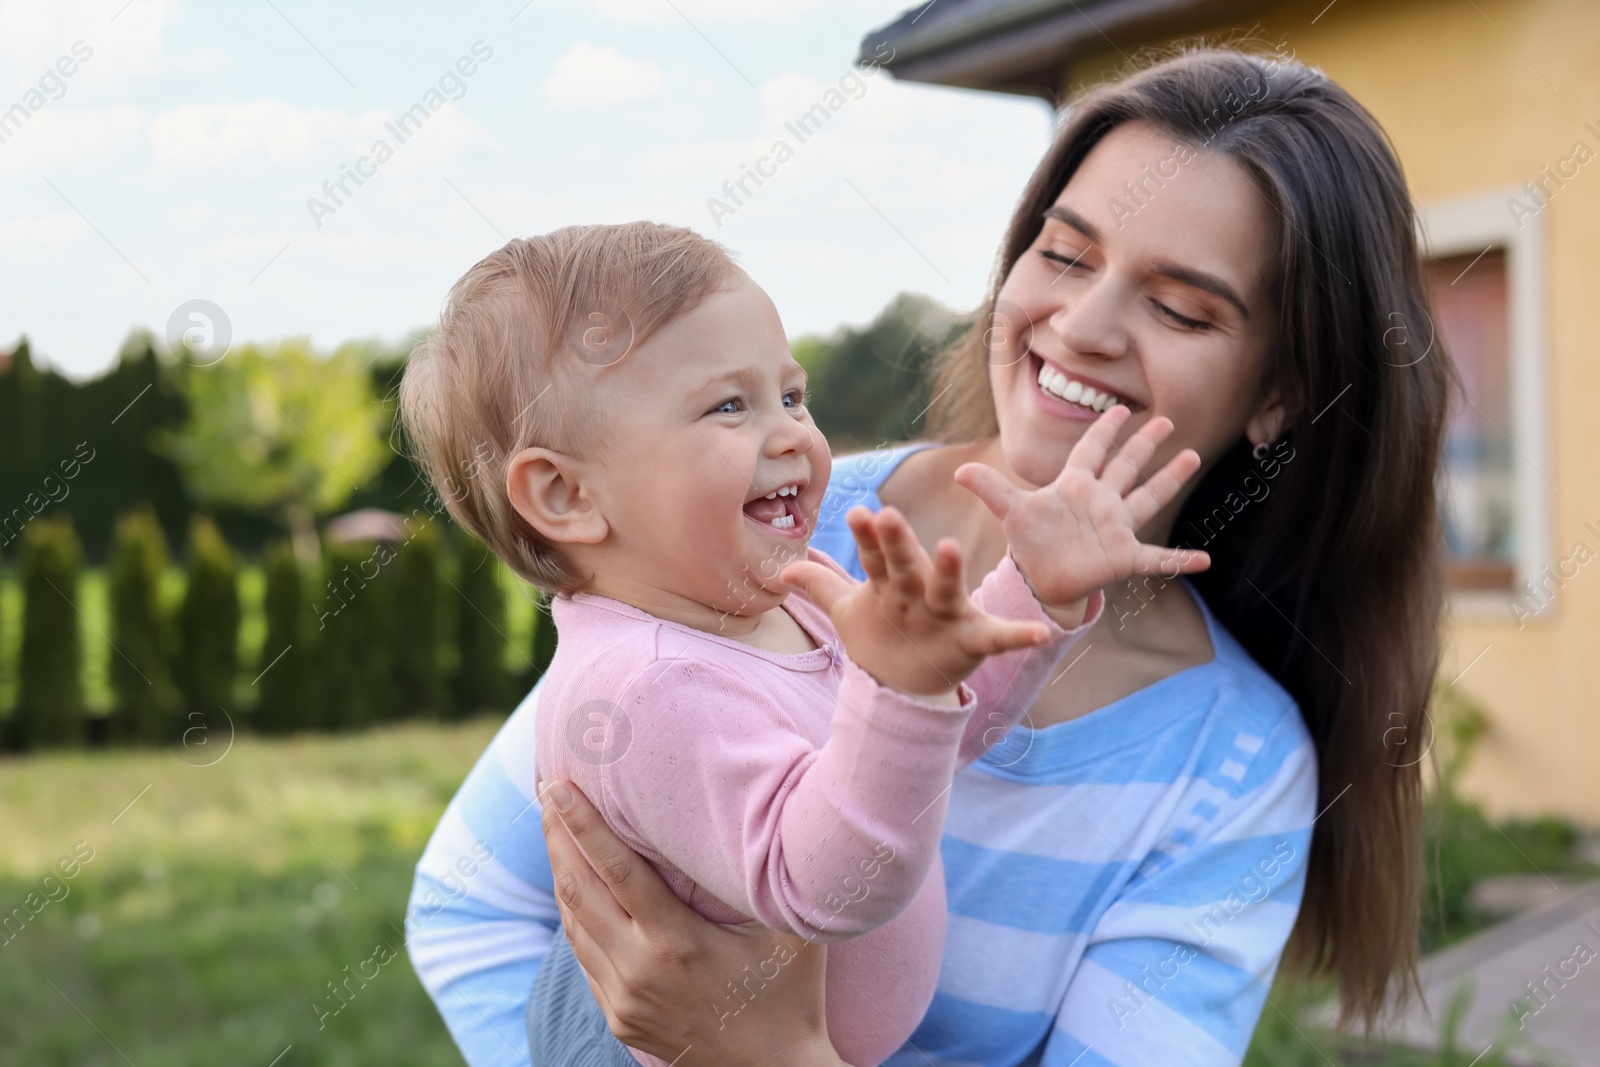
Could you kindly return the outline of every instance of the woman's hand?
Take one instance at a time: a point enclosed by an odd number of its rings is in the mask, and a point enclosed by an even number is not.
[[[566,933],[613,1034],[623,1043],[683,1067],[729,1067],[756,1063],[787,1067],[845,1067],[827,1040],[823,1002],[826,947],[753,924],[735,927],[712,924],[683,904],[644,859],[613,833],[583,795],[569,783],[551,782],[542,790],[543,826],[554,875],[555,893]],[[742,1000],[729,991],[730,982],[740,988]]]
[[[989,656],[1047,642],[1051,634],[1046,623],[1008,620],[985,613],[967,593],[961,549],[953,539],[941,539],[931,560],[898,510],[887,506],[876,514],[859,505],[845,516],[855,538],[866,582],[856,583],[824,565],[809,560],[788,564],[779,577],[799,587],[829,615],[849,656],[884,686],[922,697],[940,697],[950,693]]]
[[[1171,420],[1153,417],[1117,451],[1111,448],[1130,411],[1119,403],[1101,415],[1072,449],[1066,464],[1054,482],[1031,492],[1021,489],[994,468],[967,462],[955,471],[955,481],[979,497],[1002,523],[1012,556],[1042,604],[1065,629],[1081,623],[1087,598],[1093,591],[1142,571],[1160,570],[1168,578],[1204,570],[1211,564],[1207,553],[1142,544],[1136,531],[1168,504],[1201,465],[1197,452],[1185,449],[1134,489],[1159,444],[1173,431]]]

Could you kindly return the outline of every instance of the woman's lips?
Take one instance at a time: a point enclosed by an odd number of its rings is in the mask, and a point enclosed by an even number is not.
[[[1027,378],[1027,388],[1035,403],[1047,413],[1065,419],[1084,422],[1092,422],[1098,418],[1100,413],[1076,403],[1069,402],[1045,390],[1038,382],[1038,366],[1041,362],[1037,356],[1030,355],[1029,363],[1031,370]]]

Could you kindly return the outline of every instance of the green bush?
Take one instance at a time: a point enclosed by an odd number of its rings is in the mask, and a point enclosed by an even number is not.
[[[397,547],[392,576],[396,599],[394,643],[395,674],[398,684],[401,714],[444,718],[447,703],[440,655],[443,632],[441,620],[443,582],[440,571],[441,536],[431,521],[417,529],[408,541]]]
[[[207,714],[234,706],[234,687],[238,669],[237,652],[240,612],[236,563],[232,553],[212,520],[197,515],[191,523],[184,596],[178,617],[179,643],[174,671],[188,711]]]
[[[289,541],[271,543],[264,552],[266,636],[257,668],[259,696],[254,718],[255,729],[264,733],[282,734],[312,727],[317,717],[310,705],[309,668],[315,661],[305,594],[305,576]]]
[[[177,700],[167,668],[165,640],[167,622],[161,605],[161,583],[169,561],[164,532],[153,510],[147,506],[126,512],[117,520],[108,561],[113,651],[109,663],[116,708],[112,724],[114,736],[126,740],[156,744],[173,740],[178,733]]]
[[[13,717],[14,742],[22,750],[49,745],[69,745],[82,740],[83,716],[77,586],[83,555],[69,517],[56,520],[36,519],[24,531],[21,559],[24,603],[18,705]]]
[[[329,729],[358,729],[395,717],[399,701],[394,672],[394,575],[386,573],[395,556],[392,547],[365,541],[328,544],[324,550],[325,577],[324,598],[317,611],[320,626],[316,678],[319,724]]]
[[[456,642],[459,657],[453,682],[453,693],[457,714],[464,716],[483,711],[504,712],[510,686],[505,664],[505,606],[498,578],[499,561],[481,542],[468,537],[459,558],[459,571],[456,583]]]

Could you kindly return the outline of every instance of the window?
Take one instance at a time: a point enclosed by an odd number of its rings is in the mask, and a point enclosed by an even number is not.
[[[1548,516],[1550,483],[1545,455],[1546,418],[1543,361],[1542,219],[1538,216],[1515,218],[1507,208],[1508,191],[1423,207],[1421,221],[1436,340],[1454,362],[1460,382],[1447,432],[1441,486],[1441,510],[1448,549],[1447,582],[1458,603],[1505,611],[1506,598],[1541,572],[1548,561]]]
[[[1441,485],[1441,510],[1448,552],[1447,583],[1451,589],[1512,590],[1516,562],[1514,557],[1513,452],[1511,446],[1510,377],[1506,257],[1504,249],[1492,247],[1476,255],[1451,256],[1429,260],[1427,274],[1437,339],[1456,367],[1462,391],[1455,397],[1444,449],[1444,479]]]

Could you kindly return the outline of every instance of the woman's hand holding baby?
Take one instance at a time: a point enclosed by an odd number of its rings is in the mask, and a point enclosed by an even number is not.
[[[941,539],[931,560],[898,510],[887,506],[876,514],[858,505],[845,517],[857,544],[866,582],[857,583],[821,564],[808,560],[788,564],[779,575],[785,582],[797,586],[828,613],[852,659],[884,686],[923,698],[945,697],[954,706],[954,689],[990,655],[1047,642],[1050,635],[1046,623],[1005,620],[980,610],[967,593],[962,555],[954,539]]]
[[[1142,571],[1160,570],[1168,577],[1205,570],[1210,564],[1208,553],[1143,544],[1136,531],[1166,506],[1201,465],[1197,452],[1187,448],[1135,487],[1143,470],[1174,426],[1166,417],[1153,417],[1119,449],[1111,449],[1118,432],[1130,416],[1129,408],[1116,404],[1097,419],[1070,452],[1066,465],[1053,483],[1030,492],[1018,487],[993,467],[967,462],[955,472],[956,481],[979,497],[1003,524],[1012,557],[1047,612],[1065,629],[1080,625],[1089,595],[1098,589]]]

